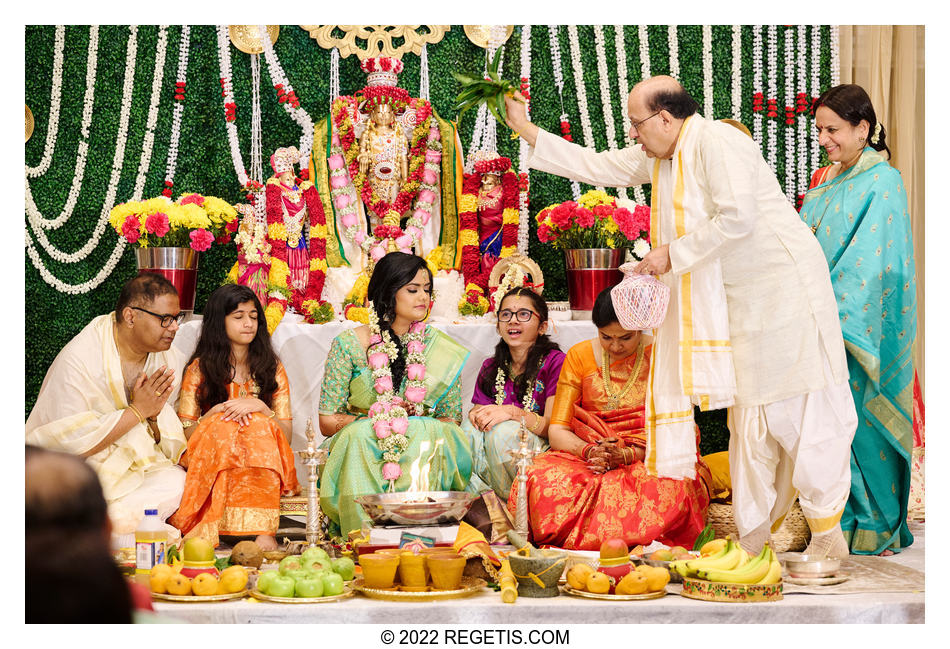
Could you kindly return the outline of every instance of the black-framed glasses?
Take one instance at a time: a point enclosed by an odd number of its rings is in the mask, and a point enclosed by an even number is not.
[[[175,315],[167,314],[158,314],[136,306],[129,307],[130,308],[141,311],[160,319],[161,328],[167,328],[171,325],[173,321],[180,324],[186,315],[185,311],[182,311]]]
[[[646,118],[637,122],[632,122],[632,128],[638,131],[640,130],[641,125],[653,117],[659,114],[658,110]]]
[[[501,322],[507,322],[511,321],[512,317],[516,316],[518,322],[529,322],[532,316],[537,316],[540,318],[537,313],[529,309],[521,309],[516,312],[514,312],[508,309],[504,309],[498,313],[498,320]]]

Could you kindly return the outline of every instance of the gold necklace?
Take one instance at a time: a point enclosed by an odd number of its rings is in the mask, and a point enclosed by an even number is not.
[[[639,345],[636,352],[637,358],[632,373],[618,393],[612,393],[610,386],[609,356],[607,351],[602,348],[602,361],[601,376],[605,392],[607,396],[607,403],[606,410],[613,410],[617,408],[621,399],[623,399],[633,386],[638,376],[643,358],[642,350]]]
[[[848,178],[851,173],[856,166],[856,162],[846,173],[841,174],[841,179],[836,182],[834,191],[831,196],[827,201],[819,219],[810,228],[815,235],[817,235],[817,231],[830,205],[844,181]]]

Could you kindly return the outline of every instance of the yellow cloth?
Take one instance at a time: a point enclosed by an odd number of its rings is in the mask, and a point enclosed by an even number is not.
[[[729,464],[729,455],[727,450],[722,452],[714,453],[703,456],[702,459],[711,473],[710,494],[711,499],[724,501],[728,502],[731,498],[731,480]]]

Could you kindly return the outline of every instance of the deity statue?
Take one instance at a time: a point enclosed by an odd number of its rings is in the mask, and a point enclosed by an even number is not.
[[[490,151],[477,151],[472,154],[474,173],[465,175],[463,183],[463,196],[460,205],[460,239],[462,243],[462,270],[466,284],[473,284],[487,290],[489,275],[499,259],[510,256],[517,251],[517,244],[519,217],[519,186],[517,177],[511,170],[511,160]]]
[[[267,232],[266,240],[270,247],[271,263],[269,277],[269,288],[265,311],[269,331],[272,333],[288,308],[303,315],[310,322],[324,321],[316,315],[323,305],[322,294],[325,282],[326,262],[326,221],[322,202],[314,184],[308,180],[301,181],[294,175],[294,166],[300,157],[296,147],[279,148],[270,159],[274,174],[267,181],[265,187]]]
[[[236,283],[251,288],[263,305],[267,304],[268,280],[271,262],[270,252],[271,247],[267,240],[266,220],[257,216],[254,206],[247,204],[239,204],[234,206],[241,216],[240,224],[234,240],[238,251],[238,258],[232,279]]]
[[[455,125],[437,116],[428,100],[413,97],[397,83],[404,64],[399,59],[382,56],[363,60],[360,67],[367,75],[367,85],[353,95],[334,97],[330,116],[316,125],[310,171],[324,204],[329,205],[327,216],[327,296],[336,306],[347,296],[360,274],[367,273],[375,261],[394,249],[427,257],[434,251],[441,252],[443,268],[458,268],[458,199],[455,179],[462,176],[461,144]]]

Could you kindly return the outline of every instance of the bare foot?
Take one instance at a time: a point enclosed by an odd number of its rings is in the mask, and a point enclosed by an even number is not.
[[[255,540],[258,546],[264,551],[270,551],[277,550],[277,544],[274,535],[258,535]]]
[[[890,556],[894,555],[894,552],[888,549],[886,549],[877,555],[883,557]]]

